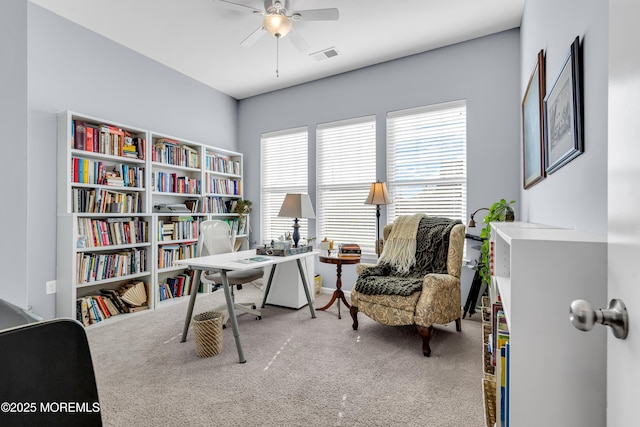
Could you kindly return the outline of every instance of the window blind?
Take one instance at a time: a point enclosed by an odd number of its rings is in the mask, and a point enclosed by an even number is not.
[[[317,238],[321,240],[326,237],[339,243],[358,243],[364,253],[374,253],[376,227],[375,206],[364,204],[372,182],[376,181],[376,128],[375,115],[317,125]]]
[[[398,216],[418,213],[458,219],[464,222],[466,215],[466,185],[467,179],[466,146],[466,100],[452,102],[387,113],[387,184],[392,203],[387,210],[388,215],[387,222],[393,222]]]
[[[308,129],[304,127],[269,133],[261,135],[261,221],[260,244],[268,243],[287,232],[293,232],[293,218],[277,217],[286,193],[303,193],[308,194]],[[300,235],[303,239],[308,237],[308,219],[299,219]]]

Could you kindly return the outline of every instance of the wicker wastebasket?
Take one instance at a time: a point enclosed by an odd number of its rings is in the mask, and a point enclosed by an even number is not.
[[[196,355],[200,357],[210,357],[219,354],[222,348],[222,324],[225,313],[214,311],[208,311],[193,316],[193,324],[195,340]]]

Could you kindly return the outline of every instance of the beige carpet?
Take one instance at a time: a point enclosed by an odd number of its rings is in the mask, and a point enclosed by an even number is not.
[[[238,317],[242,343],[247,362],[240,365],[230,324],[223,332],[223,348],[219,355],[207,358],[196,357],[193,329],[184,344],[179,341],[188,304],[180,303],[169,307],[87,330],[98,384],[104,426],[471,426],[484,426],[482,391],[482,332],[479,318],[462,320],[462,333],[455,332],[455,325],[436,326],[431,358],[425,358],[421,351],[421,340],[414,327],[390,327],[379,324],[360,314],[358,331],[352,331],[349,311],[342,308],[342,319],[338,319],[336,305],[311,319],[308,306],[297,310],[272,306],[262,309],[262,321],[246,314]],[[198,298],[194,313],[205,312],[225,300],[222,291]],[[261,291],[250,284],[236,294],[238,300],[261,301]],[[328,301],[329,294],[316,298],[315,307],[321,307]]]

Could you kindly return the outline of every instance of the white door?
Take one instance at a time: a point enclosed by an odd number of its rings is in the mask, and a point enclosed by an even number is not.
[[[609,235],[608,274],[608,298],[620,298],[626,305],[629,316],[629,333],[626,340],[615,339],[609,330],[607,334],[608,349],[607,362],[607,427],[622,427],[638,425],[637,387],[640,382],[640,44],[640,26],[637,19],[640,15],[640,3],[636,0],[609,0],[609,94],[608,117],[608,230]]]

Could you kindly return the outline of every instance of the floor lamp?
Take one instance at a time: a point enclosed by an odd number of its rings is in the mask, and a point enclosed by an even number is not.
[[[384,182],[377,181],[371,184],[369,195],[364,203],[369,204],[376,205],[376,218],[377,222],[376,229],[376,253],[379,258],[380,254],[379,230],[380,214],[380,206],[390,204],[390,199],[387,192],[386,185]]]

